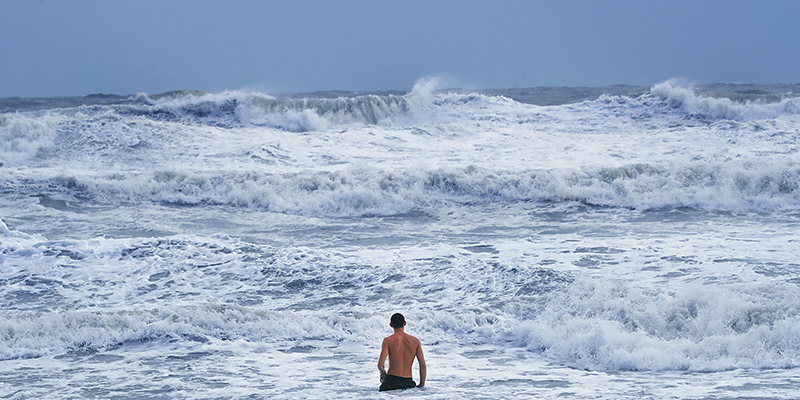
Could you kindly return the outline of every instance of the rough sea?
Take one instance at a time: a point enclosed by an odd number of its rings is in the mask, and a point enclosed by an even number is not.
[[[651,87],[539,88],[497,90],[440,89],[434,79],[423,79],[409,92],[360,93],[334,92],[272,96],[255,92],[177,92],[128,96],[98,95],[70,98],[0,99],[0,399],[797,399],[800,395],[800,85],[731,84],[688,86],[669,81]],[[393,312],[406,314],[407,332],[420,338],[428,363],[428,386],[399,393],[378,393],[377,358]]]

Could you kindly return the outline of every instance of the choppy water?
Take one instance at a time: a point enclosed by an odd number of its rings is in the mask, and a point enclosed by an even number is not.
[[[323,93],[273,97],[258,93],[229,92],[46,99],[2,99],[0,111],[0,397],[14,398],[380,398],[375,364],[391,313],[404,312],[410,333],[421,338],[429,366],[428,386],[402,396],[433,398],[685,398],[690,399],[796,398],[800,390],[800,243],[800,100],[797,85],[716,85],[691,88],[668,82],[651,87],[540,88],[485,91],[437,90],[433,81],[423,79],[411,93]]]

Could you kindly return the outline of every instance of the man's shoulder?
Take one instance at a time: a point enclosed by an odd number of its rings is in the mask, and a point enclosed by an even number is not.
[[[397,340],[398,339],[398,335],[397,334],[393,334],[389,336],[388,336],[383,339],[384,342],[392,342]]]
[[[391,335],[384,338],[384,342],[388,342],[405,341],[409,340],[413,342],[418,343],[420,342],[420,340],[414,336],[411,335],[406,333],[395,333]]]

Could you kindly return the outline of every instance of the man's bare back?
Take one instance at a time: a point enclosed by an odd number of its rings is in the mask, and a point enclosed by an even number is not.
[[[412,367],[415,357],[419,363],[420,379],[419,387],[424,387],[426,378],[426,365],[420,341],[416,338],[404,332],[405,321],[402,315],[394,314],[390,326],[394,327],[394,334],[384,339],[378,363],[378,368],[381,373],[382,390],[388,390],[413,387],[412,372]],[[389,370],[385,372],[384,367],[387,356],[389,360]]]

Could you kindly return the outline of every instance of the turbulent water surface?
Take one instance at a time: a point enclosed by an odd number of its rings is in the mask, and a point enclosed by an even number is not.
[[[0,397],[14,399],[85,398],[379,398],[376,360],[392,312],[405,313],[409,332],[421,338],[428,362],[428,386],[402,394],[411,398],[795,399],[800,391],[800,96],[799,85],[712,85],[690,88],[667,82],[652,87],[544,88],[475,91],[436,90],[434,81],[423,80],[410,92],[360,94],[339,92],[275,96],[245,92],[178,92],[155,95],[0,100]]]

